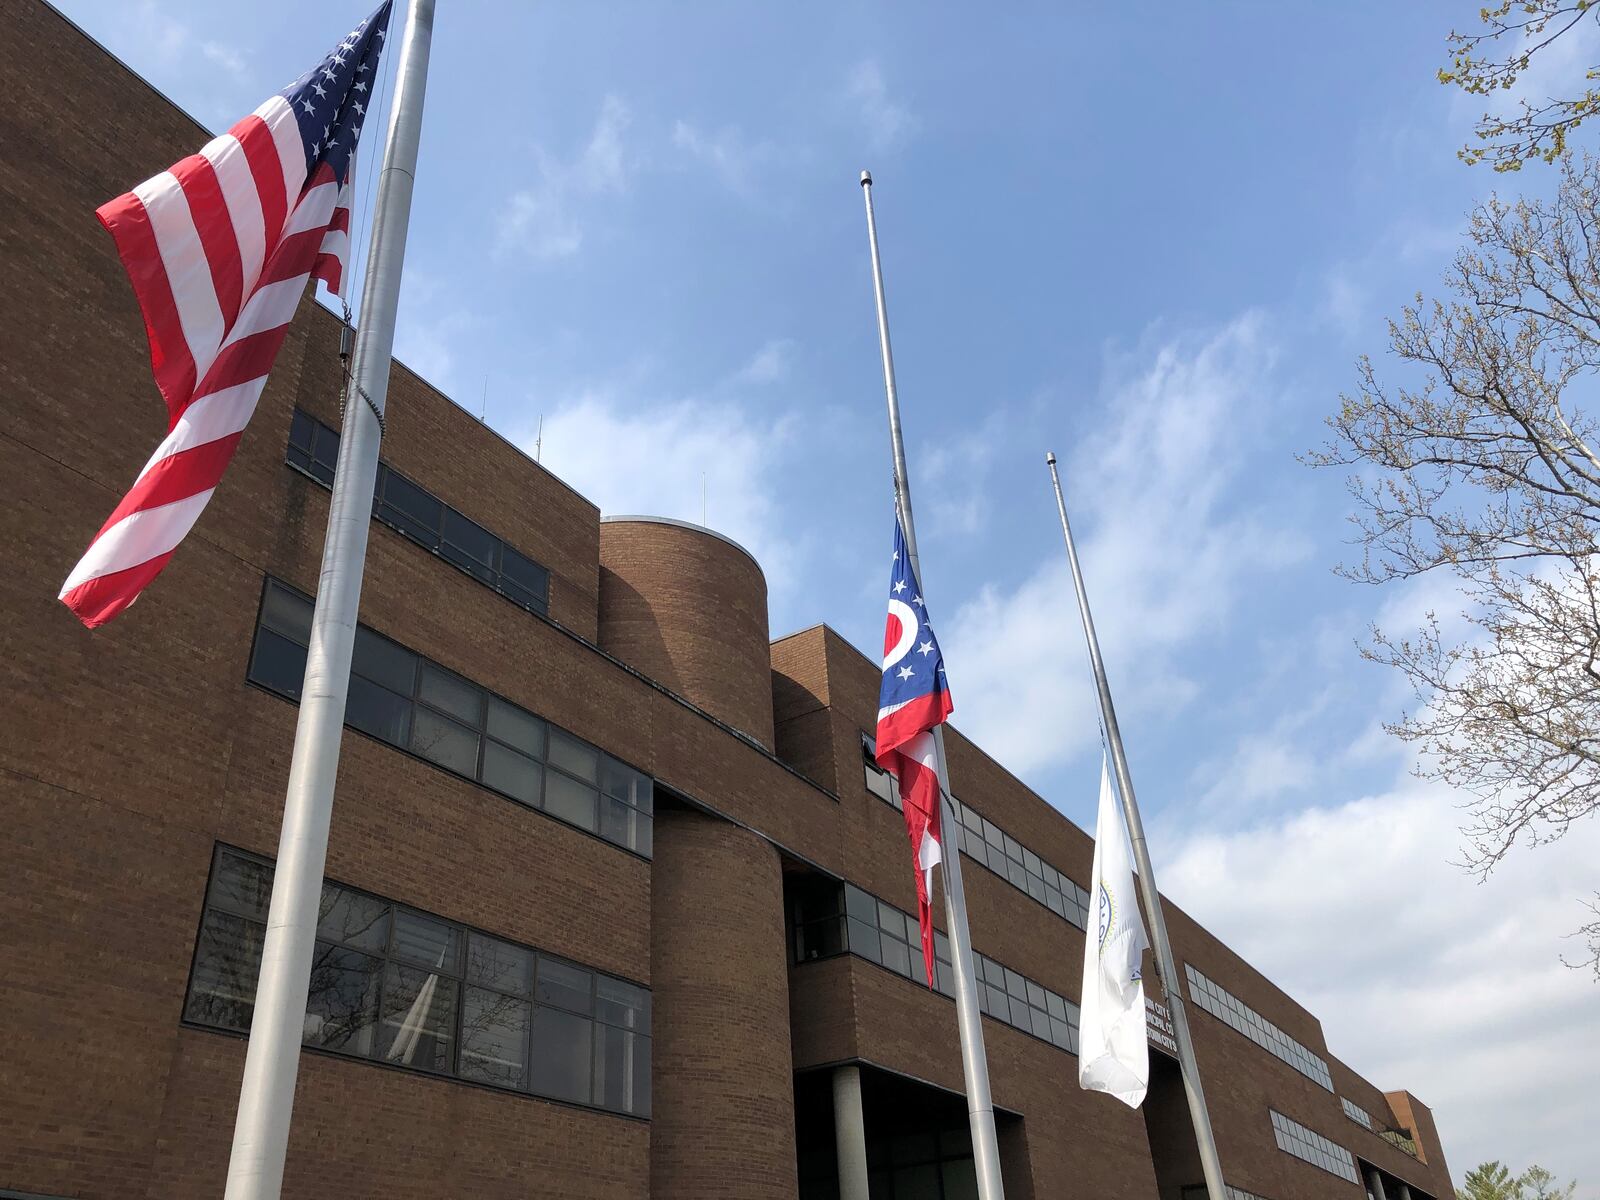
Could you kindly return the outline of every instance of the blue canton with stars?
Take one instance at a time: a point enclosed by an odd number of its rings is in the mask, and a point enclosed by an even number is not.
[[[343,184],[376,87],[380,54],[385,43],[392,5],[391,0],[386,0],[315,67],[279,94],[292,106],[306,152],[308,182],[321,162],[329,164],[339,185]]]
[[[888,605],[893,619],[886,633],[885,662],[880,692],[880,711],[946,689],[942,655],[929,621],[920,586],[908,555],[902,524],[897,518],[895,527],[894,552]],[[895,635],[896,620],[900,631]]]

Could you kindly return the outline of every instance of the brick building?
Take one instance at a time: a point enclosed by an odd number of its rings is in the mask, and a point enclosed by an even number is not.
[[[764,575],[748,553],[709,530],[645,517],[603,518],[592,504],[397,364],[372,537],[285,1190],[289,1197],[824,1197],[837,1194],[835,1129],[863,1127],[875,1200],[974,1195],[947,967],[933,991],[922,985],[903,820],[864,746],[876,705],[876,666],[824,625],[769,642]],[[0,740],[0,1031],[0,1196],[189,1198],[221,1193],[338,429],[338,324],[306,301],[224,485],[166,573],[133,610],[89,634],[53,598],[61,580],[157,441],[159,418],[140,318],[94,206],[199,146],[206,132],[39,0],[0,0],[0,148],[0,469],[6,508],[0,679],[12,701]],[[955,731],[949,746],[1008,1197],[1190,1198],[1201,1176],[1175,1064],[1155,1031],[1150,1099],[1140,1112],[1076,1087],[1076,1012],[1091,839]],[[1317,1019],[1175,907],[1167,906],[1226,1174],[1240,1198],[1449,1197],[1452,1188],[1429,1109],[1405,1091],[1383,1092],[1330,1055]]]

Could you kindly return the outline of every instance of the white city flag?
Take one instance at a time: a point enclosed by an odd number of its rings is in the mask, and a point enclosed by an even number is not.
[[[1080,1085],[1085,1089],[1107,1092],[1132,1107],[1139,1107],[1147,1092],[1149,1069],[1145,1000],[1142,982],[1142,955],[1148,944],[1137,902],[1127,840],[1103,757],[1091,885],[1091,926],[1087,938],[1081,998],[1079,1072]]]

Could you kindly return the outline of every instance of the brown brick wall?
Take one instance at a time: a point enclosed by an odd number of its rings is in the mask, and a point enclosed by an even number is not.
[[[761,838],[734,825],[697,813],[669,810],[657,821],[654,911],[652,924],[655,1040],[650,1194],[676,1200],[787,1198],[797,1196],[795,1124],[788,1028],[789,1005],[780,863],[776,851]]]
[[[600,646],[769,748],[775,744],[765,578],[749,554],[706,530],[644,520],[612,519],[602,523],[600,538]]]

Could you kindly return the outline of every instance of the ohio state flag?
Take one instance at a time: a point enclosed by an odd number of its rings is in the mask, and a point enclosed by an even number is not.
[[[931,906],[932,868],[942,860],[941,800],[932,730],[946,720],[953,709],[939,647],[928,620],[926,606],[907,550],[904,531],[897,515],[886,625],[875,753],[876,763],[896,776],[916,870],[919,921],[928,987],[937,986]]]

